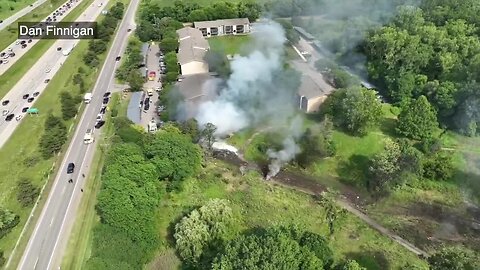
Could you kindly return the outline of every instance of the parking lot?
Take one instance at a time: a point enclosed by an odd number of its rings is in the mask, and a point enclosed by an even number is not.
[[[148,126],[149,122],[153,120],[159,123],[159,119],[157,111],[159,96],[159,92],[162,89],[161,76],[160,59],[162,58],[160,50],[158,44],[151,44],[151,45],[147,54],[146,64],[148,71],[148,73],[155,72],[155,76],[152,80],[148,78],[144,85],[144,95],[142,96],[141,107],[142,105],[141,120],[141,125],[148,130]]]

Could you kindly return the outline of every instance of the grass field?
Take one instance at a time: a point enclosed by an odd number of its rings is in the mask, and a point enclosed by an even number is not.
[[[4,20],[22,9],[35,2],[37,0],[22,0],[18,1],[4,0],[0,0],[0,20]]]
[[[243,230],[257,226],[267,227],[282,224],[295,224],[323,235],[327,235],[327,227],[324,221],[324,211],[320,205],[309,196],[265,181],[256,173],[251,173],[241,177],[236,168],[232,168],[221,162],[215,160],[209,163],[204,173],[199,176],[197,180],[190,180],[185,183],[184,190],[177,194],[172,194],[162,201],[162,205],[158,211],[162,238],[165,244],[159,252],[158,257],[149,265],[149,269],[172,269],[179,263],[172,251],[171,232],[172,224],[187,212],[193,208],[203,204],[210,198],[224,198],[230,201],[235,212],[241,216],[240,225]],[[420,260],[413,254],[381,235],[353,216],[347,215],[345,219],[337,226],[338,230],[331,238],[331,245],[334,250],[336,259],[340,260],[346,257],[355,258],[363,265],[371,269],[396,269],[407,262],[425,266],[424,262]],[[165,265],[168,261],[173,265]]]
[[[0,150],[0,155],[2,158],[0,161],[0,173],[2,177],[0,180],[0,205],[4,206],[20,216],[20,223],[8,234],[0,240],[0,250],[5,251],[5,256],[9,256],[30,213],[32,207],[22,208],[16,200],[16,192],[15,187],[18,180],[23,177],[29,178],[32,182],[38,186],[43,185],[46,181],[51,168],[56,159],[43,160],[39,155],[38,151],[39,135],[43,133],[43,126],[48,112],[52,112],[57,115],[60,115],[60,102],[59,93],[66,90],[73,91],[78,91],[78,86],[73,85],[72,78],[79,66],[83,66],[85,70],[84,80],[87,88],[92,87],[96,79],[97,74],[95,70],[90,69],[84,66],[82,60],[84,52],[88,49],[88,41],[81,41],[76,48],[64,63],[62,67],[62,71],[56,74],[52,79],[44,92],[35,103],[35,107],[39,109],[40,114],[29,116],[24,118],[13,134],[10,139]],[[73,124],[73,120],[66,122],[67,127]],[[99,59],[102,60],[106,56],[102,55]],[[36,137],[31,135],[36,133]],[[17,256],[21,251],[16,253]]]
[[[207,39],[208,42],[212,51],[215,51],[229,55],[237,54],[238,53],[242,55],[249,51],[248,43],[251,39],[251,37],[247,35],[242,36],[228,36],[212,37]]]
[[[90,249],[92,241],[92,230],[94,226],[99,220],[98,216],[95,211],[96,199],[101,183],[101,178],[102,170],[105,158],[105,154],[108,149],[109,138],[114,134],[113,122],[109,120],[112,117],[108,116],[105,127],[104,125],[101,138],[99,141],[99,146],[96,150],[93,162],[94,166],[89,176],[88,182],[84,189],[84,194],[79,209],[78,208],[75,224],[72,230],[66,252],[62,262],[62,269],[83,269],[86,261],[90,254]],[[119,116],[125,116],[127,110],[129,99],[121,100],[120,94],[116,93],[112,95],[109,107],[110,111],[117,108]]]
[[[13,42],[17,39],[17,23],[19,21],[26,22],[33,22],[37,21],[42,20],[48,15],[55,10],[65,2],[64,0],[51,0],[44,3],[40,6],[36,8],[31,12],[20,18],[18,21],[11,24],[10,26],[0,32],[0,51],[6,48]],[[0,0],[0,8],[3,2],[16,3],[8,0]],[[34,2],[34,0],[30,0],[26,1],[24,0],[21,2]],[[68,18],[72,19],[76,17],[67,17]],[[68,20],[63,19],[67,22]]]
[[[39,59],[55,42],[55,40],[41,40],[36,44],[3,74],[0,77],[0,99],[4,97],[10,90]],[[64,18],[64,21],[74,20],[90,5],[93,0],[89,0],[87,1],[83,1],[73,10]]]

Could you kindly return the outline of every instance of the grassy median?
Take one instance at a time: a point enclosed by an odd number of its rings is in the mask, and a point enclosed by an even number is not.
[[[7,258],[9,257],[33,207],[22,207],[16,199],[17,195],[16,184],[21,178],[27,178],[35,185],[39,187],[47,183],[52,184],[48,180],[54,178],[56,170],[52,170],[52,165],[61,159],[56,156],[47,160],[43,160],[38,151],[39,140],[44,128],[44,123],[49,111],[61,116],[61,106],[59,94],[63,91],[78,91],[79,87],[72,82],[73,76],[81,66],[84,71],[83,75],[86,89],[92,89],[99,73],[99,68],[89,68],[83,64],[83,56],[88,49],[88,41],[84,40],[79,42],[75,49],[63,64],[61,71],[54,76],[34,105],[41,112],[37,115],[28,115],[17,128],[5,145],[0,150],[0,176],[0,205],[20,216],[20,222],[13,230],[0,240],[0,250],[4,251]],[[23,236],[13,260],[9,267],[14,268],[18,262],[29,237]],[[29,224],[28,232],[32,230],[35,224],[35,220],[40,212],[42,204],[48,195],[48,187],[42,195],[42,202],[36,210],[34,219]],[[79,118],[64,122],[68,127],[73,125]],[[101,65],[105,59],[106,53],[98,57]],[[70,138],[73,133],[74,129],[69,132]],[[68,147],[68,143],[64,146],[64,150]],[[81,106],[80,111],[84,110]],[[102,15],[97,19],[101,19]]]
[[[3,74],[0,77],[0,99],[3,98],[24,75],[38,60],[57,40],[41,40],[37,43],[25,54],[16,62]],[[86,9],[94,0],[84,0],[62,20],[67,21],[74,20],[82,14]],[[0,32],[1,40],[3,40],[3,33]],[[44,3],[46,4],[50,2]],[[16,32],[15,35],[16,38]]]

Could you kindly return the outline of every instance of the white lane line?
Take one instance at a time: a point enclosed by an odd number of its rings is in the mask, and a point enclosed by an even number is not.
[[[37,258],[34,265],[34,269],[36,269],[39,259],[39,257],[37,257]]]

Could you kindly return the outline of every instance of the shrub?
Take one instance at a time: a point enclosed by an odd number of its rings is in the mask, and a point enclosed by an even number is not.
[[[35,201],[38,197],[40,193],[40,188],[32,184],[28,179],[24,178],[22,178],[17,184],[17,201],[24,207],[26,207],[34,204]]]

